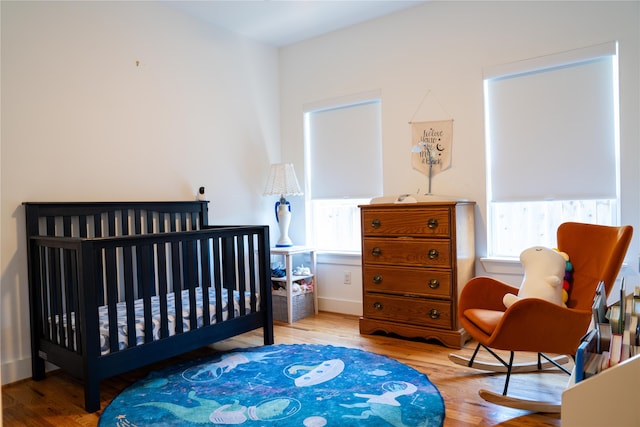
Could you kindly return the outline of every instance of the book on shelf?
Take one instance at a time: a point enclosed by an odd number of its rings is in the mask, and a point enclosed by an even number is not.
[[[623,335],[616,333],[612,333],[611,341],[609,351],[609,367],[617,365],[620,361],[622,357],[623,341]]]
[[[609,351],[607,350],[608,351],[604,351],[600,354],[602,355],[600,369],[598,372],[602,371],[608,368],[609,366],[610,360],[609,362],[610,357],[609,355]]]
[[[604,281],[600,281],[597,286],[592,308],[593,319],[594,325],[601,323],[608,322],[606,317],[607,311],[607,300],[605,291],[604,286]]]
[[[584,378],[588,378],[593,376],[600,372],[602,368],[602,363],[604,355],[600,353],[587,353],[590,354],[584,367]]]
[[[606,317],[608,321],[612,326],[612,332],[615,333],[622,334],[625,328],[625,318],[627,309],[633,306],[632,304],[626,304],[627,300],[625,293],[625,287],[624,278],[622,279],[620,290],[620,298],[617,303],[611,306],[607,310]]]
[[[621,281],[619,303],[620,307],[618,320],[619,324],[618,326],[619,330],[619,333],[623,333],[625,329],[625,323],[627,311],[630,306],[627,302],[627,299],[625,291],[625,281],[624,276]]]
[[[598,323],[597,325],[598,337],[597,350],[599,354],[606,350],[607,351],[609,350],[611,338],[612,331],[610,323]]]
[[[628,331],[629,331],[630,336],[630,340],[629,344],[632,345],[638,345],[638,319],[637,315],[631,314],[628,319],[628,325],[626,329]]]
[[[593,354],[597,353],[596,349],[597,347],[597,329],[591,329],[582,339],[580,344],[576,352],[574,361],[575,363],[575,382],[577,383],[581,381],[585,378],[585,369]]]

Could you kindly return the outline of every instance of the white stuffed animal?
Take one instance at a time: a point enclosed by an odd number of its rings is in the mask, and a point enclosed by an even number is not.
[[[563,282],[565,273],[566,261],[562,254],[552,249],[540,246],[536,246],[524,250],[520,255],[520,260],[524,268],[525,274],[517,296],[512,294],[506,294],[503,298],[503,303],[507,308],[519,299],[526,298],[536,298],[543,299],[561,306],[563,306],[562,296]]]

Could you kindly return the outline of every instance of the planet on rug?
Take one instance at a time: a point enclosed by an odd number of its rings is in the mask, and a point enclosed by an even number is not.
[[[324,345],[295,344],[245,348],[219,353],[154,372],[127,388],[110,403],[101,415],[98,426],[220,426],[224,425],[321,427],[326,426],[442,426],[445,412],[443,397],[425,374],[388,357],[357,349]]]

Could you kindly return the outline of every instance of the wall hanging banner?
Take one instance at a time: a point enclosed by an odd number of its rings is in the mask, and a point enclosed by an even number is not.
[[[411,123],[412,129],[412,148],[411,152],[412,162],[412,167],[416,170],[427,176],[432,176],[447,169],[451,166],[453,120],[429,121]]]

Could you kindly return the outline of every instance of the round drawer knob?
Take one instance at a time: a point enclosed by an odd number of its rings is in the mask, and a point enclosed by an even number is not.
[[[381,248],[377,247],[374,247],[371,252],[373,256],[381,256],[382,252]]]
[[[430,249],[428,252],[428,258],[432,260],[436,259],[439,257],[439,253],[437,249]]]
[[[436,218],[432,218],[427,221],[427,227],[430,229],[436,229],[438,226],[438,221]]]
[[[440,284],[439,280],[437,279],[431,279],[430,281],[429,279],[429,284],[428,284],[431,289],[435,289],[439,288]]]
[[[382,303],[378,302],[375,302],[373,305],[374,309],[378,311],[382,310],[383,308],[383,307]]]
[[[376,229],[380,227],[381,226],[381,222],[380,220],[376,218],[371,221],[371,224],[372,228]]]
[[[436,320],[434,319],[438,319],[440,316],[440,312],[436,309],[431,309],[429,313],[430,318]]]
[[[373,282],[376,284],[380,284],[382,281],[382,276],[380,275],[374,275],[373,278]]]

